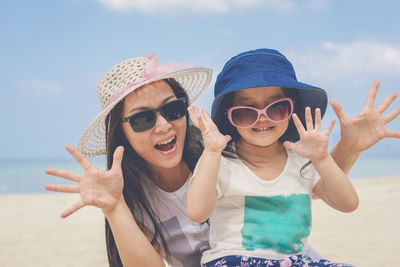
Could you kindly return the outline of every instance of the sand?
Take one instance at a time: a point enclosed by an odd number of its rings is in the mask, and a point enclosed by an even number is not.
[[[4,267],[13,266],[90,266],[97,267],[108,266],[105,246],[104,225],[104,218],[100,210],[88,206],[65,220],[58,216],[64,209],[75,201],[77,196],[62,194],[39,194],[37,195],[0,195],[0,266]],[[360,200],[360,206],[355,212],[347,214],[333,210],[320,200],[313,200],[313,227],[309,242],[322,256],[332,261],[349,263],[359,266],[395,266],[397,255],[400,250],[400,177],[360,179],[352,180],[359,194]]]
[[[332,261],[349,263],[359,266],[399,266],[397,255],[400,251],[400,176],[398,177],[366,179],[356,179],[352,181],[359,195],[360,200],[360,204],[357,210],[351,213],[342,213],[329,207],[322,200],[313,200],[313,227],[309,241],[313,248],[317,250],[323,257]]]

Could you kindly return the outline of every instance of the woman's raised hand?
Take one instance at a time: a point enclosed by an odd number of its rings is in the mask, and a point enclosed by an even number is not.
[[[231,138],[229,135],[222,135],[218,129],[208,113],[205,109],[202,110],[203,116],[201,114],[199,110],[196,105],[188,107],[188,112],[193,123],[196,127],[200,129],[202,136],[205,148],[204,149],[211,152],[215,152],[220,153],[224,149]]]
[[[292,118],[294,123],[299,133],[300,138],[300,142],[296,144],[292,142],[285,141],[283,145],[288,148],[294,151],[300,155],[311,160],[313,162],[325,159],[329,155],[328,150],[329,136],[335,124],[335,120],[332,120],[330,124],[327,129],[323,133],[321,130],[321,112],[318,107],[315,111],[315,126],[313,125],[313,121],[310,107],[306,107],[305,111],[306,129],[305,129],[297,115],[293,113]]]
[[[113,164],[111,169],[107,171],[104,171],[91,164],[76,148],[71,145],[66,145],[66,150],[71,154],[84,170],[84,174],[79,174],[66,170],[49,168],[45,170],[46,174],[55,176],[77,182],[77,185],[49,184],[44,185],[46,190],[57,192],[72,193],[80,193],[80,199],[62,213],[60,217],[65,218],[77,211],[85,206],[94,206],[106,211],[113,209],[120,199],[123,199],[122,190],[124,185],[123,176],[121,168],[121,164],[123,156],[124,148],[120,146],[115,151],[113,157]]]
[[[384,99],[380,105],[375,110],[374,105],[375,99],[380,85],[379,81],[374,81],[370,89],[365,103],[360,113],[354,116],[350,116],[345,113],[337,101],[329,101],[336,114],[340,123],[341,129],[341,141],[345,147],[352,151],[360,153],[368,149],[383,139],[388,137],[391,138],[400,138],[400,132],[387,129],[385,125],[395,119],[400,113],[400,106],[396,108],[383,117],[383,114],[393,102],[397,96],[397,93],[392,93]]]

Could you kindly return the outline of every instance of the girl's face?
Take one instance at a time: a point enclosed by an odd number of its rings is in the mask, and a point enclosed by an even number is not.
[[[237,130],[242,139],[241,140],[252,145],[261,146],[268,146],[274,144],[285,132],[288,126],[289,120],[278,122],[274,122],[267,119],[265,115],[261,115],[258,121],[254,126],[247,128],[242,128],[236,127]],[[233,106],[250,106],[261,110],[271,103],[281,98],[285,97],[282,87],[276,86],[267,86],[265,87],[251,88],[237,91],[234,93],[233,102]]]
[[[128,140],[133,148],[150,166],[153,170],[163,168],[172,168],[177,166],[181,163],[186,131],[186,116],[180,119],[173,121],[168,121],[157,111],[155,124],[152,128],[141,132],[135,132],[127,121],[122,124],[123,130]],[[164,104],[177,99],[172,89],[166,82],[161,80],[145,85],[129,94],[124,100],[122,115],[122,119],[145,110],[158,108]]]

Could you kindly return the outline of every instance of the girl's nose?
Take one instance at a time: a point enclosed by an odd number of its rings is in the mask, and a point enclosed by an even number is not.
[[[159,133],[161,133],[168,132],[171,127],[171,126],[170,122],[165,119],[159,112],[157,112],[156,117],[156,122],[154,127],[156,132]]]
[[[265,114],[261,114],[258,120],[259,121],[269,121],[269,120]]]

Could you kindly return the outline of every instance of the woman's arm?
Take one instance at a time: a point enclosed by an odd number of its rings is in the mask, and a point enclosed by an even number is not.
[[[140,229],[124,200],[120,200],[115,206],[113,210],[109,210],[103,211],[112,230],[112,233],[122,262],[124,266],[147,266],[158,267],[165,266],[163,259],[160,254],[159,246],[158,242],[154,247],[151,243],[152,236],[150,231],[146,228]]]
[[[346,173],[348,173],[355,163],[362,152],[370,148],[384,138],[400,138],[400,132],[388,130],[385,125],[395,119],[400,113],[400,107],[396,108],[383,117],[383,114],[393,102],[397,96],[397,94],[393,93],[386,97],[378,107],[374,109],[374,104],[380,82],[375,80],[370,89],[365,104],[360,113],[354,116],[350,116],[345,113],[337,101],[329,101],[336,114],[340,123],[341,129],[341,138],[331,152],[332,156],[340,168]]]
[[[321,178],[313,189],[314,193],[325,201],[331,206],[336,209],[345,212],[350,212],[354,210],[358,207],[358,196],[352,184],[346,175],[335,162],[327,150],[328,146],[329,137],[334,125],[334,119],[325,132],[321,132],[321,114],[320,109],[316,109],[315,114],[315,127],[313,124],[310,107],[307,107],[305,112],[306,130],[303,126],[296,114],[293,114],[293,120],[300,136],[300,142],[296,144],[291,142],[285,141],[284,146],[291,149],[302,156],[310,159]]]
[[[122,192],[123,186],[123,177],[121,168],[121,164],[123,155],[123,147],[118,147],[114,153],[113,157],[113,165],[111,169],[107,171],[100,170],[90,163],[77,149],[70,145],[66,145],[66,149],[71,154],[84,170],[84,174],[77,174],[69,171],[56,169],[46,169],[47,174],[74,181],[79,185],[46,184],[45,188],[50,191],[69,193],[76,193],[80,194],[80,199],[61,214],[61,218],[66,218],[84,206],[93,206],[101,208],[111,227],[114,238],[117,245],[118,251],[124,266],[165,266],[162,258],[146,236],[141,230],[136,222],[125,201]]]
[[[188,108],[190,117],[194,125],[199,128],[202,133],[204,148],[201,158],[198,164],[197,172],[193,178],[187,194],[187,207],[189,218],[196,222],[203,222],[207,220],[212,213],[215,207],[217,199],[217,180],[221,157],[221,153],[230,139],[230,136],[223,136],[219,131],[210,117],[206,110],[203,109],[203,118],[200,113],[200,112],[196,106]]]

